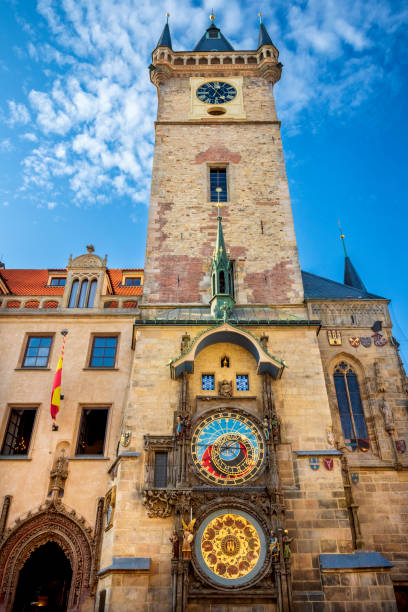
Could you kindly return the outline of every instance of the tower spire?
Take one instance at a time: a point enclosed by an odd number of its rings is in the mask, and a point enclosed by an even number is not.
[[[172,44],[169,25],[168,20],[169,22],[170,13],[166,12],[166,23],[164,27],[161,35],[155,48],[160,47],[167,47],[171,49],[172,49]]]
[[[258,49],[264,45],[273,45],[273,43],[270,37],[262,20],[262,13],[258,13],[259,21],[260,25],[259,26],[258,47]]]
[[[211,298],[210,302],[212,315],[218,319],[226,319],[234,307],[235,303],[234,297],[233,270],[232,264],[228,256],[225,243],[222,225],[221,204],[218,200],[217,207],[218,211],[217,218],[217,235],[215,249],[213,255],[211,278]],[[218,189],[221,191],[218,187],[217,190],[219,199]]]
[[[362,291],[366,293],[367,291],[365,286],[353,265],[348,255],[345,242],[345,238],[344,234],[341,229],[339,220],[340,236],[342,241],[344,252],[345,257],[344,274],[344,284],[353,287]]]

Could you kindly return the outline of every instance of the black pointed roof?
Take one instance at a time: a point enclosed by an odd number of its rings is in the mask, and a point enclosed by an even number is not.
[[[234,51],[233,47],[221,32],[219,28],[212,22],[208,29],[196,45],[193,50],[194,52],[199,51]]]
[[[156,47],[168,47],[172,50],[172,45],[170,31],[168,23],[168,21],[165,25]]]
[[[364,284],[359,276],[350,259],[347,255],[345,258],[344,279],[344,284],[353,287],[362,291],[367,292]]]
[[[261,20],[260,25],[258,40],[258,50],[261,46],[266,45],[273,45],[272,41],[262,21]]]

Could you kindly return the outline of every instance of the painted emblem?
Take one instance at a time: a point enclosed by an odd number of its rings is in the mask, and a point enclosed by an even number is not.
[[[397,451],[402,454],[406,452],[406,441],[404,440],[396,440],[395,443]]]
[[[314,470],[318,470],[319,468],[319,457],[309,457],[309,464],[311,469]]]
[[[387,343],[387,339],[379,332],[377,332],[373,334],[373,339],[375,346],[381,347],[385,345]]]
[[[359,481],[359,473],[357,472],[350,472],[350,474],[351,482],[356,485]]]
[[[367,348],[371,346],[372,342],[371,337],[360,337],[360,342],[363,347]]]
[[[126,447],[130,444],[131,436],[131,431],[126,431],[122,432],[120,440],[121,446]]]
[[[323,462],[324,467],[329,471],[330,471],[333,469],[334,463],[333,458],[329,457],[324,457]]]
[[[332,426],[328,426],[326,430],[326,435],[328,444],[333,447],[335,446],[335,440],[334,436],[333,427]]]
[[[334,346],[338,346],[342,344],[342,340],[341,333],[339,330],[331,329],[333,330],[327,330],[327,336],[329,344],[330,345]]]
[[[360,338],[358,337],[349,337],[349,341],[352,347],[358,348],[356,347],[360,346]]]

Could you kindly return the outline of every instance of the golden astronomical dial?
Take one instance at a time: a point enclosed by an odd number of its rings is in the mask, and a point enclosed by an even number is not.
[[[195,465],[200,474],[213,483],[223,485],[241,485],[254,477],[262,467],[265,453],[263,437],[258,428],[249,418],[230,411],[226,411],[209,416],[201,421],[193,432],[191,446],[192,458]]]
[[[247,582],[253,578],[262,566],[266,555],[265,537],[262,529],[256,519],[245,513],[231,509],[214,513],[203,522],[198,531],[195,542],[195,548],[196,556],[201,568],[209,578],[218,583],[233,587]]]

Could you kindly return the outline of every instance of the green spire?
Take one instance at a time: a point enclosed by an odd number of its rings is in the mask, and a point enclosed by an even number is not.
[[[212,315],[217,319],[222,319],[227,320],[229,315],[235,306],[234,291],[233,266],[228,256],[224,239],[222,224],[222,218],[220,214],[220,206],[218,203],[218,209],[217,224],[218,222],[216,244],[213,256],[211,275],[211,298],[210,302]]]

